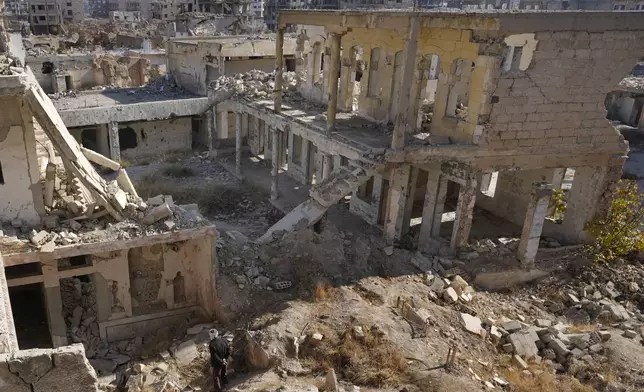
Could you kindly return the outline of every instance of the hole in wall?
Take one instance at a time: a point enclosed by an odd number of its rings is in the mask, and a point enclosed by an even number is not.
[[[36,283],[21,286],[9,287],[9,293],[11,305],[14,310],[21,309],[29,311],[14,311],[13,316],[18,343],[20,349],[47,348],[51,348],[52,345],[45,305],[44,288],[44,283]]]
[[[136,148],[138,144],[137,139],[136,132],[130,127],[129,127],[119,129],[120,151],[127,150],[127,149]]]
[[[44,74],[51,74],[54,70],[55,68],[53,63],[49,61],[45,61],[44,63],[43,61],[41,72]]]

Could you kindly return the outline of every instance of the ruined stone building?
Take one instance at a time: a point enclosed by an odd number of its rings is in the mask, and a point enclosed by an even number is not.
[[[297,95],[276,94],[273,100],[232,99],[217,103],[213,137],[224,141],[235,136],[237,170],[241,172],[241,151],[245,143],[252,153],[272,161],[272,198],[279,198],[279,172],[305,184],[314,184],[310,200],[300,205],[272,228],[264,238],[276,230],[289,229],[303,219],[313,224],[323,216],[327,208],[350,194],[350,209],[372,224],[380,226],[390,243],[408,236],[421,251],[436,252],[440,248],[456,249],[468,243],[472,227],[481,224],[486,236],[510,232],[521,238],[518,257],[525,262],[534,261],[542,234],[570,244],[585,241],[584,224],[608,211],[613,186],[619,181],[628,145],[606,118],[605,97],[637,61],[644,43],[644,14],[601,12],[483,12],[426,12],[290,11],[281,12],[277,42],[277,69],[275,91],[284,91],[282,51],[284,30],[295,24],[299,32],[296,60],[298,78]],[[570,169],[575,169],[564,219],[549,219],[549,194],[562,186],[563,176]],[[236,134],[229,133],[229,114],[235,113]],[[504,224],[484,225],[485,217],[493,216]]]
[[[190,317],[212,319],[215,313],[214,267],[216,230],[200,217],[197,205],[175,205],[170,195],[162,195],[143,201],[119,163],[83,146],[75,140],[29,68],[11,68],[11,75],[0,75],[0,101],[5,112],[0,121],[0,390],[13,392],[42,391],[90,392],[97,390],[96,375],[86,359],[115,361],[119,354],[108,344],[125,341],[125,347],[153,331],[181,322]],[[103,113],[108,123],[120,120],[113,110]]]
[[[629,126],[644,129],[644,63],[638,63],[633,69],[632,73],[621,81],[616,88],[607,95],[606,100],[606,106],[608,110],[608,118]]]
[[[60,26],[64,21],[79,22],[85,18],[84,4],[83,0],[28,0],[29,17],[29,21],[31,25],[32,32],[35,34],[47,34],[49,33],[56,34],[60,32]]]

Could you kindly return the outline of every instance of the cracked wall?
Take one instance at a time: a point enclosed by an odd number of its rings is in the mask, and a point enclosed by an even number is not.
[[[120,123],[118,128],[123,129],[129,128],[134,131],[136,139],[136,147],[123,149],[124,145],[121,140],[121,158],[132,160],[183,151],[190,151],[192,147],[192,117],[181,117],[172,119],[131,123]]]

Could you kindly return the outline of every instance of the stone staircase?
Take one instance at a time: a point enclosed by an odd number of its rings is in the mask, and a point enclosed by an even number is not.
[[[273,233],[281,231],[291,231],[297,226],[312,226],[322,218],[328,209],[349,194],[358,189],[358,187],[368,181],[375,173],[383,168],[384,164],[376,163],[372,163],[358,167],[354,166],[350,167],[343,166],[335,169],[327,179],[311,188],[310,193],[310,199],[302,203],[296,207],[279,221],[272,226],[257,242],[262,243],[271,240]]]

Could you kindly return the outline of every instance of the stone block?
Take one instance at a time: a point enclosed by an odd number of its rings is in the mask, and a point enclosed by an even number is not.
[[[10,371],[7,363],[3,360],[0,364],[0,392],[32,392],[31,386],[23,381],[21,378],[14,374]]]
[[[554,339],[548,343],[548,348],[554,350],[558,357],[566,357],[570,352],[564,343],[559,339],[556,338]]]
[[[538,354],[538,348],[535,343],[534,336],[528,331],[519,331],[509,335],[508,340],[512,344],[515,353],[526,359],[536,357]]]
[[[154,208],[145,215],[141,222],[146,225],[149,225],[162,219],[164,219],[172,216],[172,212],[167,203],[164,203]]]
[[[627,338],[633,339],[634,338],[638,335],[636,331],[632,330],[626,330],[625,332],[624,330],[623,336]]]
[[[551,321],[546,319],[537,319],[535,324],[537,327],[544,328],[551,326]]]
[[[197,347],[194,341],[190,339],[180,344],[176,349],[174,353],[174,356],[177,361],[177,363],[183,366],[188,366],[198,355]]]
[[[50,352],[46,350],[41,350],[36,349],[32,350],[27,350],[19,351],[12,356],[8,361],[9,369],[12,373],[17,374],[24,381],[29,384],[36,382],[51,370],[53,366]]]
[[[528,365],[519,355],[515,354],[513,357],[513,359],[516,365],[520,367],[519,368],[523,370],[528,369]]]
[[[74,344],[76,345],[66,346],[53,350],[52,355],[54,368],[33,385],[33,392],[78,392],[97,391],[98,385],[95,371],[90,365],[85,356],[84,350],[82,344]]]
[[[458,301],[458,296],[456,292],[452,287],[448,287],[443,293],[443,298],[446,302],[450,303],[454,303]]]
[[[468,332],[475,334],[480,335],[482,330],[481,324],[481,320],[477,317],[472,316],[466,313],[461,313],[460,315],[463,326]]]
[[[515,320],[509,320],[511,321],[504,322],[502,326],[503,328],[504,329],[511,333],[519,330],[523,327],[522,326],[520,322]]]

